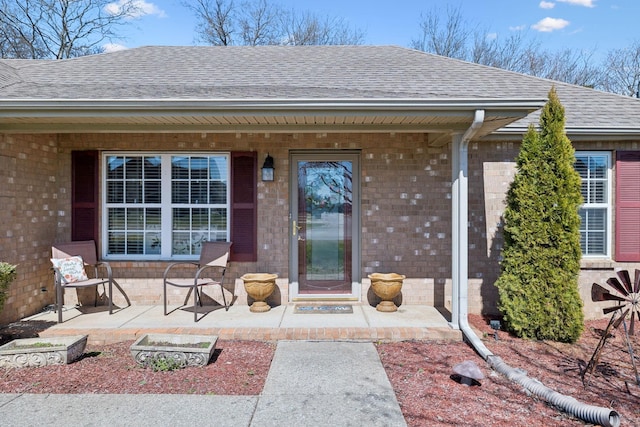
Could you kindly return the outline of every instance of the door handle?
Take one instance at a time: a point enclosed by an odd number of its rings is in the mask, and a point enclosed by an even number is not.
[[[297,222],[294,220],[292,224],[292,235],[294,236],[298,235],[297,240],[299,241],[303,241],[306,239],[304,239],[299,235],[299,231],[302,227],[297,225]]]
[[[296,236],[298,232],[301,228],[301,226],[297,226],[297,222],[294,220],[292,223],[292,235],[295,236]]]

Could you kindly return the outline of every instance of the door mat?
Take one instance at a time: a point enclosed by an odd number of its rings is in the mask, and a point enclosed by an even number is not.
[[[353,314],[353,307],[350,305],[304,305],[296,304],[294,308],[294,313],[301,314],[313,313],[314,314]]]

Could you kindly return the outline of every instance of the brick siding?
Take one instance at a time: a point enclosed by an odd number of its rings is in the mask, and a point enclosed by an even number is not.
[[[64,199],[66,189],[60,185],[60,175],[69,168],[61,160],[57,150],[56,136],[48,135],[10,135],[0,134],[0,225],[0,261],[18,265],[16,280],[10,285],[4,307],[0,314],[0,323],[6,323],[37,312],[50,302],[53,295],[52,274],[49,261],[51,244],[65,226],[65,222],[59,219],[66,214],[60,210],[60,198]]]
[[[248,303],[239,277],[246,272],[270,272],[278,274],[279,291],[274,298],[286,303],[288,297],[289,169],[289,150],[361,150],[361,239],[362,301],[372,303],[367,275],[374,272],[397,272],[407,276],[402,296],[402,304],[424,304],[451,308],[451,154],[449,146],[430,147],[425,134],[304,134],[136,134],[0,135],[0,194],[2,229],[0,236],[0,260],[18,264],[18,278],[11,286],[5,308],[0,314],[0,324],[35,313],[55,300],[49,257],[52,243],[70,240],[70,151],[86,149],[146,151],[257,151],[259,167],[268,153],[275,159],[275,182],[258,182],[258,261],[249,263],[231,263],[225,284],[229,296],[235,292],[237,305]],[[497,293],[493,285],[499,272],[501,214],[504,208],[504,195],[515,171],[513,162],[519,148],[518,143],[494,142],[471,143],[469,150],[469,312],[496,314]],[[134,304],[159,304],[162,300],[162,274],[167,262],[133,261],[111,261],[115,277]],[[588,299],[591,282],[608,278],[617,264],[609,262],[606,266],[586,264],[580,276],[581,294]],[[66,296],[66,303],[93,301],[93,295],[82,295],[71,289]],[[637,143],[610,143],[597,144],[598,149],[637,149]],[[170,303],[180,303],[185,293],[177,288],[170,291]],[[585,315],[598,318],[599,307],[586,303]],[[594,149],[595,144],[581,143],[576,149]],[[123,305],[124,301],[114,290],[114,303]]]

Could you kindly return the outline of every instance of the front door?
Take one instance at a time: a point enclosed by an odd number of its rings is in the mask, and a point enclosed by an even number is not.
[[[291,295],[293,300],[312,299],[357,299],[359,295],[359,172],[359,154],[352,152],[341,152],[319,153],[294,153],[291,157],[291,178],[292,188],[290,214],[290,249]]]

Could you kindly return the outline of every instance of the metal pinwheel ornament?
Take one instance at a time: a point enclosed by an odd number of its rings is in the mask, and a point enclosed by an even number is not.
[[[635,362],[635,358],[629,335],[635,335],[635,321],[640,322],[640,270],[636,269],[633,283],[627,270],[620,270],[616,271],[617,277],[611,277],[606,282],[609,288],[593,283],[591,293],[592,301],[596,302],[611,301],[616,303],[616,305],[602,309],[604,314],[608,314],[613,313],[608,325],[601,338],[590,360],[582,374],[583,380],[586,373],[592,373],[599,361],[600,356],[608,338],[611,337],[611,330],[616,329],[623,324],[628,351],[631,358],[631,362],[635,373],[636,383],[640,386],[640,377]],[[629,326],[627,329],[627,318],[629,318]]]

